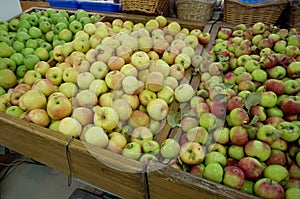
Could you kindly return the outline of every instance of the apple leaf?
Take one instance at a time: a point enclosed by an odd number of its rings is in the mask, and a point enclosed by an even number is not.
[[[173,128],[177,126],[179,126],[181,117],[182,115],[181,116],[181,112],[180,110],[176,111],[172,109],[171,109],[168,114],[167,117],[167,121],[171,128]]]
[[[259,104],[261,100],[261,92],[254,92],[250,93],[246,98],[245,97],[244,104],[248,111],[250,110],[250,108]]]

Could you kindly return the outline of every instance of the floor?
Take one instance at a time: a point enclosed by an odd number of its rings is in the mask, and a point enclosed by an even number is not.
[[[85,183],[77,179],[72,179],[70,187],[68,184],[68,175],[65,174],[44,165],[39,164],[25,157],[21,157],[13,162],[14,166],[10,167],[10,168],[5,176],[1,181],[2,176],[5,174],[6,169],[3,169],[0,173],[0,199],[76,199],[85,199],[100,198],[98,194],[102,192],[93,188]],[[98,197],[82,197],[74,197],[75,193],[79,193],[80,190],[86,190],[93,195],[97,192]]]

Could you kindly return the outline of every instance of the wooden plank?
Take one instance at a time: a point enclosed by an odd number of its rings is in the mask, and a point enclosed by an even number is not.
[[[148,198],[148,194],[145,173],[145,165],[133,160],[128,159],[120,155],[101,148],[85,145],[79,139],[72,139],[68,146],[72,176],[80,179],[95,186],[125,198]],[[64,135],[22,120],[15,118],[4,113],[0,112],[0,145],[8,148],[67,174],[70,174],[69,165],[67,159],[66,146],[68,138]]]
[[[257,197],[252,195],[246,194],[234,189],[232,189],[221,184],[215,183],[202,178],[197,177],[193,175],[183,171],[169,167],[159,162],[155,161],[151,161],[148,165],[147,171],[148,177],[148,182],[150,197],[152,199],[163,199],[165,198],[180,199],[188,197],[190,199],[197,199],[201,198],[210,199],[232,199],[230,198],[239,199],[257,199]]]
[[[49,2],[39,1],[20,1],[21,7],[23,12],[27,10],[32,8],[33,7],[50,7],[50,6]]]

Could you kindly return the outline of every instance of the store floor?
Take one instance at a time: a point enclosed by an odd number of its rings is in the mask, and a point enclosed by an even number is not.
[[[70,187],[68,184],[68,175],[43,165],[28,162],[32,162],[32,160],[24,158],[27,162],[26,164],[25,162],[11,167],[0,183],[0,199],[69,199],[73,192],[77,189],[85,189],[86,191],[87,186],[86,184],[76,179],[72,179]],[[0,178],[4,175],[6,168],[0,172]]]

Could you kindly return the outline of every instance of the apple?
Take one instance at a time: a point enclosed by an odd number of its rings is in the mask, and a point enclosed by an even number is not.
[[[288,188],[290,189],[286,189],[285,192],[285,198],[287,199],[298,198],[300,195],[300,189],[298,188]]]
[[[135,142],[130,142],[126,144],[122,151],[122,155],[125,157],[132,159],[138,160],[141,157],[142,153],[142,149],[140,144]]]
[[[175,22],[170,22],[167,26],[167,33],[170,35],[174,36],[180,32],[181,31],[181,27],[179,23],[174,21]]]
[[[24,110],[29,111],[31,110],[40,108],[41,109],[45,108],[48,103],[47,104],[47,100],[45,96],[41,91],[37,90],[28,90],[20,97],[19,102],[19,106]]]
[[[14,105],[7,107],[5,111],[6,114],[19,118],[23,117],[24,113],[26,114],[23,109],[22,110],[19,106],[15,105]],[[33,110],[35,110],[34,108]]]
[[[298,98],[294,98],[289,96],[287,97],[285,97],[279,101],[279,105],[283,112],[288,115],[292,115],[300,113],[300,105],[299,100],[296,99]]]
[[[180,64],[185,68],[183,69],[187,69],[189,68],[191,64],[191,60],[190,56],[184,53],[181,53],[177,55],[174,61],[175,64]]]
[[[61,94],[62,95],[58,95],[48,98],[48,101],[46,109],[49,116],[51,118],[55,120],[59,120],[64,118],[70,116],[72,112],[72,105],[70,101],[65,95]]]
[[[202,164],[192,165],[189,172],[190,173],[194,175],[199,177],[203,177],[203,173],[205,168],[205,165],[201,163]]]
[[[208,152],[205,156],[205,160],[204,158],[205,164],[206,165],[207,165],[211,163],[218,163],[222,166],[226,166],[227,161],[226,157],[222,153],[215,151],[212,151]]]
[[[189,165],[199,164],[204,160],[205,156],[205,150],[201,145],[200,143],[196,142],[185,142],[180,148],[180,158],[182,161],[183,162]]]
[[[257,139],[258,139],[267,143],[271,145],[274,141],[280,138],[281,134],[281,132],[277,130],[275,126],[269,125],[263,125],[260,129],[259,127],[257,134],[256,133]]]
[[[260,161],[265,161],[269,158],[271,154],[271,150],[270,145],[269,145],[266,143],[259,140],[251,140],[247,142],[244,149],[247,156],[254,157],[258,158]]]
[[[250,157],[244,157],[238,161],[238,167],[242,169],[245,175],[245,179],[250,180],[255,180],[253,181],[260,179],[263,173],[263,168],[261,164],[256,158]]]
[[[39,79],[42,79],[42,77],[40,73],[34,70],[27,70],[23,77],[24,83],[29,85],[32,86],[35,81]],[[7,86],[5,85],[1,86],[4,88]],[[4,68],[3,70],[5,70]]]
[[[147,153],[152,154],[156,156],[159,154],[160,149],[160,145],[157,141],[153,140],[145,140],[142,144],[142,149],[144,153]]]
[[[58,125],[58,132],[60,132],[69,137],[69,136],[73,136],[75,138],[79,137],[82,131],[82,127],[80,123],[75,119],[71,117],[63,117],[65,118],[61,119]]]
[[[298,82],[294,79],[289,79],[285,81],[284,80],[285,86],[285,90],[286,94],[293,95],[297,93],[300,89],[300,83]]]
[[[81,90],[77,93],[73,99],[73,106],[93,107],[94,106],[97,104],[98,100],[96,95],[94,91],[89,89],[85,89],[87,90]]]
[[[191,99],[194,95],[194,91],[195,92],[193,88],[190,84],[184,83],[180,85],[175,89],[174,93],[175,97],[175,98],[177,101],[181,103],[186,102]]]
[[[288,171],[284,166],[273,164],[275,165],[269,165],[264,169],[263,173],[264,177],[268,178],[275,181],[279,183],[288,179],[289,172]]]
[[[266,162],[267,165],[278,165],[285,166],[287,161],[287,158],[284,152],[278,149],[273,149],[271,150],[271,154],[270,156]]]
[[[54,67],[49,68],[46,73],[45,76],[48,80],[49,80],[55,85],[60,85],[63,79],[63,70],[59,67],[58,66],[54,66]]]
[[[139,107],[140,103],[140,101],[138,95],[133,95],[123,94],[121,97],[121,98],[126,100],[132,108],[133,109],[137,109]],[[100,98],[101,100],[101,95]],[[104,93],[103,95],[105,95]]]
[[[163,85],[164,77],[162,73],[155,71],[151,72],[150,72],[147,77],[145,85],[147,89],[152,91],[155,92],[160,91],[163,87]]]
[[[161,144],[160,149],[160,153],[162,157],[166,159],[170,159],[174,158],[178,156],[181,149],[180,145],[179,144],[175,139],[171,138],[166,138]]]
[[[67,68],[63,70],[63,72],[62,77],[64,82],[70,82],[75,83],[77,80],[77,76],[78,78],[79,71],[78,71],[73,67],[67,67]]]
[[[230,157],[236,160],[240,160],[245,157],[245,154],[243,146],[234,145],[230,145],[228,148],[228,153],[229,157]]]
[[[282,80],[274,79],[270,79],[266,80],[264,84],[265,86],[266,91],[273,91],[277,96],[281,95],[285,93],[285,84]]]
[[[130,95],[132,94],[136,94],[138,91],[139,90],[139,86],[140,86],[137,78],[133,76],[125,76],[122,80],[121,85],[122,83],[122,88],[124,92],[125,93]]]
[[[101,127],[105,130],[110,131],[117,127],[118,125],[119,119],[117,111],[114,108],[110,107],[100,107],[94,114],[94,124]]]
[[[129,104],[125,99],[120,99],[122,98],[118,99],[117,99],[113,101],[112,106],[117,112],[120,120],[123,121],[125,121],[129,119],[133,112],[132,108]],[[123,108],[120,108],[121,107]]]
[[[257,180],[254,185],[254,193],[258,196],[264,198],[279,198],[283,199],[284,197],[284,189],[281,184],[280,184],[277,182],[268,178],[262,178],[258,180]]]
[[[155,60],[151,62],[150,61],[149,70],[150,74],[152,72],[159,72],[165,77],[169,76],[170,74],[171,69],[169,65],[168,66],[167,62],[162,59],[157,59],[159,60]]]
[[[282,121],[284,122],[280,122],[275,128],[281,132],[281,138],[288,142],[292,142],[297,140],[299,137],[300,136],[299,131],[299,127],[294,123],[286,121]]]
[[[62,83],[58,88],[58,91],[62,93],[68,98],[70,99],[71,98],[75,96],[76,96],[76,95],[78,92],[78,88],[76,84],[69,82],[64,82],[66,83]]]
[[[216,143],[225,144],[229,142],[230,138],[230,129],[227,127],[220,127],[222,128],[218,128],[213,131],[213,137],[216,142]]]
[[[82,126],[86,126],[85,125],[93,123],[93,112],[90,108],[84,107],[78,107],[74,108],[72,112],[71,117],[75,118],[78,122],[79,121]]]
[[[248,136],[248,132],[246,128],[242,126],[234,126],[230,129],[229,134],[231,143],[235,145],[241,146],[245,145],[248,141],[249,140]]]
[[[109,70],[108,71],[108,67],[107,64],[101,61],[97,61],[93,62],[90,66],[89,72],[94,75],[95,78],[98,79],[103,79],[105,77]]]
[[[55,91],[55,88],[53,84],[50,80],[44,78],[42,79],[37,79],[33,84],[31,88],[34,89],[39,90],[47,97]]]
[[[163,120],[167,115],[169,111],[169,109],[168,105],[163,99],[157,98],[148,102],[147,107],[146,105],[147,112],[151,118],[155,119],[156,120]]]
[[[234,126],[239,126],[243,124],[247,124],[249,121],[249,116],[247,112],[246,113],[245,109],[241,108],[234,108],[234,109],[230,111],[229,116],[231,121]]]
[[[133,110],[131,116],[130,114],[128,124],[133,127],[142,126],[148,126],[150,124],[151,120],[148,114],[144,112],[141,110]]]
[[[232,33],[232,29],[228,28],[222,28],[218,31],[217,36],[217,38],[224,40],[226,40],[230,38]]]
[[[225,185],[232,188],[236,189],[241,190],[244,184],[245,175],[243,171],[239,167],[235,166],[226,166],[224,169],[224,174],[223,181],[224,185]]]
[[[211,113],[213,113],[216,117],[220,118],[224,118],[226,114],[226,102],[223,102],[217,99],[215,100],[216,99],[212,100],[210,107]]]
[[[205,128],[209,131],[216,128],[217,126],[218,119],[217,118],[215,115],[209,112],[205,112],[200,115],[199,122],[200,126]]]
[[[181,128],[184,132],[188,132],[191,129],[195,127],[199,126],[199,120],[196,118],[190,116],[186,116],[182,118],[180,122],[180,126]]]
[[[107,149],[116,153],[122,153],[123,148],[124,148],[127,143],[127,141],[125,137],[125,136],[118,132],[113,132],[108,135],[109,136],[109,140],[107,145],[106,148]]]
[[[30,90],[31,90],[31,86],[27,84],[23,83],[22,83],[20,84],[19,84],[10,92],[9,97],[10,103],[13,105],[19,105],[19,101],[21,96],[26,92]],[[5,91],[4,93],[6,93]]]
[[[204,178],[217,183],[221,183],[223,179],[224,172],[222,167],[219,163],[213,162],[215,163],[211,163],[207,165],[206,166],[204,170],[203,176]]]
[[[104,148],[108,145],[109,141],[108,135],[105,132],[100,126],[98,126],[94,125],[90,127],[80,135],[81,140],[82,140],[87,143],[93,145],[103,148]]]
[[[113,70],[115,71],[109,71],[105,77],[105,81],[107,85],[108,88],[114,89],[121,88],[122,84],[122,80],[124,79],[125,75],[121,72],[117,70]]]
[[[243,98],[241,96],[235,95],[236,96],[232,96],[226,103],[226,107],[227,111],[231,112],[233,109],[238,108],[242,108],[243,106]]]
[[[188,141],[192,141],[197,142],[201,144],[205,144],[208,140],[208,135],[209,137],[207,130],[205,128],[198,126],[196,126],[192,128],[187,131],[186,136],[186,137]]]

